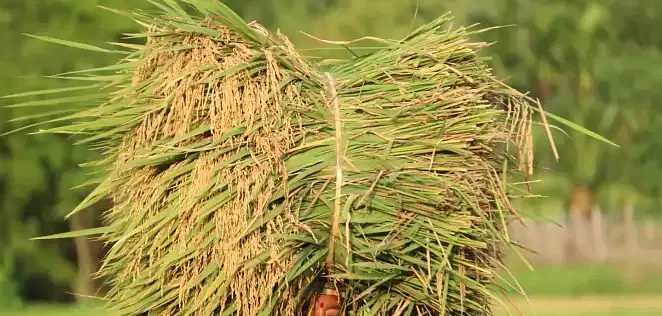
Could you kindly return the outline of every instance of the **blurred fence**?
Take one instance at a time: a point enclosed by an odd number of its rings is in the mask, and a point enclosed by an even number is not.
[[[653,220],[633,220],[631,212],[626,211],[616,216],[607,216],[595,211],[590,218],[573,217],[568,219],[558,219],[553,222],[547,221],[525,220],[524,225],[520,223],[515,223],[510,226],[509,231],[512,240],[535,252],[531,253],[525,251],[521,252],[533,263],[557,264],[582,263],[648,264],[657,265],[662,264],[662,222]]]

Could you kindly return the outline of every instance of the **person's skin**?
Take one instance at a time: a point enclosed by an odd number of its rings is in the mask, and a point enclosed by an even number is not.
[[[338,296],[332,295],[321,295],[316,298],[315,303],[315,309],[314,316],[340,316],[341,308]]]

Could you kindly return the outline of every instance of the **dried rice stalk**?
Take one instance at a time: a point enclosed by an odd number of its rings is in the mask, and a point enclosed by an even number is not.
[[[533,171],[531,122],[538,105],[495,79],[476,51],[486,45],[467,40],[472,31],[443,29],[447,15],[419,28],[403,41],[373,39],[385,48],[351,60],[314,64],[299,55],[284,35],[270,33],[256,23],[246,24],[222,4],[207,1],[162,1],[163,15],[127,14],[148,30],[132,36],[146,38],[145,46],[137,46],[116,66],[90,70],[110,97],[103,105],[82,107],[78,113],[61,119],[70,123],[47,132],[82,133],[89,135],[82,143],[94,143],[108,158],[92,164],[106,168],[95,191],[74,212],[109,196],[115,202],[102,237],[113,245],[100,272],[111,280],[110,307],[120,315],[304,315],[309,297],[314,294],[320,280],[331,279],[342,289],[348,314],[411,315],[490,315],[494,297],[488,287],[495,282],[500,245],[509,245],[504,227],[517,216],[503,183],[508,160],[526,175]],[[179,4],[187,3],[198,13],[188,16]]]

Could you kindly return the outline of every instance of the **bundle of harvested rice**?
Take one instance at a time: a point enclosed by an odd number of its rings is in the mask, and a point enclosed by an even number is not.
[[[248,24],[219,2],[196,0],[162,0],[159,14],[125,13],[147,29],[130,37],[147,39],[145,45],[118,44],[129,51],[120,63],[107,67],[57,76],[96,84],[51,92],[91,91],[87,105],[75,108],[75,113],[49,122],[68,122],[42,132],[84,135],[83,144],[93,144],[106,158],[89,164],[105,171],[89,182],[97,186],[74,213],[108,197],[115,206],[104,215],[108,226],[76,234],[100,233],[111,246],[100,273],[110,279],[109,307],[120,315],[311,315],[315,309],[308,303],[324,288],[338,291],[344,315],[490,315],[500,246],[510,244],[504,227],[517,216],[506,193],[506,181],[511,174],[532,172],[532,114],[538,110],[529,99],[498,81],[475,51],[487,45],[468,41],[474,30],[446,28],[447,15],[417,29],[403,40],[363,39],[380,43],[382,49],[350,59],[315,63],[298,54],[284,35],[270,33],[256,23]],[[63,44],[99,51],[108,50],[59,40]]]

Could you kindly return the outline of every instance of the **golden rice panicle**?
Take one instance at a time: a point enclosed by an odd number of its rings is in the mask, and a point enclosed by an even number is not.
[[[285,170],[281,158],[292,146],[291,120],[283,111],[282,102],[299,103],[291,85],[280,85],[287,75],[281,69],[271,49],[246,40],[222,25],[216,25],[207,17],[199,26],[219,33],[215,38],[183,32],[168,36],[148,37],[148,44],[141,53],[131,81],[132,93],[122,95],[126,100],[151,109],[143,114],[140,122],[121,139],[118,159],[111,165],[115,188],[110,195],[116,206],[111,213],[109,224],[134,222],[114,232],[119,241],[112,246],[119,250],[105,260],[133,263],[107,267],[103,272],[115,280],[117,291],[112,293],[120,302],[135,297],[135,293],[120,290],[148,282],[167,286],[172,301],[164,305],[173,314],[177,309],[189,308],[196,313],[210,314],[228,304],[241,315],[257,315],[292,264],[291,255],[283,255],[281,243],[272,235],[290,232],[294,228],[279,214],[259,229],[237,239],[255,219],[269,212],[269,206],[285,183],[277,178]],[[156,166],[144,163],[146,158],[153,155],[180,156],[183,160]],[[246,262],[265,254],[277,259],[251,269],[241,269]],[[216,279],[224,282],[202,282],[194,287],[190,282],[210,274],[210,267],[217,269]],[[282,306],[289,315],[295,310],[293,302],[283,301]],[[168,212],[168,216],[150,227],[147,222]],[[135,231],[136,221],[141,219],[145,229]],[[174,254],[181,254],[177,261],[170,261]],[[185,147],[200,148],[186,152]],[[218,201],[219,195],[224,195],[224,200]],[[152,27],[163,32],[163,27]],[[254,69],[245,66],[254,63]],[[160,271],[156,276],[150,271]],[[189,137],[180,137],[195,132]]]

